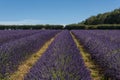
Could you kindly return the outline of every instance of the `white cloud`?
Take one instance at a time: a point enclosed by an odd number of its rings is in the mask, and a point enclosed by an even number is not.
[[[32,25],[43,24],[47,24],[56,25],[60,25],[60,24],[65,26],[67,24],[61,23],[56,23],[56,21],[48,20],[49,19],[45,20],[41,20],[27,19],[23,19],[25,20],[13,21],[0,21],[0,25]]]
[[[26,24],[30,25],[35,24],[39,24],[43,23],[39,20],[27,19],[19,21],[0,21],[0,24],[5,25],[28,25]]]

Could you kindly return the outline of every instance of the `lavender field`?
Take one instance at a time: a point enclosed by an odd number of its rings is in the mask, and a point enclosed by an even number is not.
[[[120,30],[0,30],[0,80],[120,80]],[[26,66],[21,69],[21,71],[19,70],[20,66],[26,64],[29,68],[27,72],[23,74],[23,73],[26,68]],[[41,54],[40,53],[38,59],[35,58],[39,55],[36,55],[36,54],[42,51],[42,50],[44,46],[45,46],[45,51]],[[33,58],[29,58],[32,57],[37,60],[33,63],[29,60]],[[54,40],[48,45],[46,47],[45,44],[51,40],[52,39]],[[18,75],[16,76],[22,75],[22,77],[13,77],[13,75]],[[29,64],[25,62],[28,60]],[[15,73],[18,72],[18,74]]]

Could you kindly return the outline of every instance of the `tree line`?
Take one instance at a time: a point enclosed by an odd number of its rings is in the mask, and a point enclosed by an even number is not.
[[[65,27],[62,25],[0,25],[0,30],[19,30],[20,29],[25,30],[29,30],[27,29],[32,30],[46,29],[48,29],[62,30],[65,29],[70,30],[75,29],[79,29],[77,30],[82,29],[120,29],[120,24],[107,24],[93,25],[88,25],[74,24],[69,24],[71,25],[66,25]]]
[[[118,9],[116,9],[110,12],[102,13],[104,14],[99,14],[95,16],[92,16],[85,20],[81,22],[74,24],[69,24],[65,26],[61,25],[48,25],[50,24],[44,25],[0,25],[0,29],[2,30],[7,29],[15,29],[13,30],[22,29],[69,29],[67,30],[76,29],[120,29],[120,8]]]
[[[110,12],[102,13],[104,14],[99,14],[95,16],[92,16],[83,21],[76,24],[70,24],[65,26],[65,28],[70,30],[73,29],[120,29],[120,8],[119,8],[117,9],[116,9]]]
[[[78,24],[92,25],[103,24],[120,24],[120,8],[118,9],[116,9],[110,12],[102,13],[104,14],[99,14],[95,16],[92,16],[87,19],[86,20],[79,23]]]
[[[0,25],[0,29],[3,30],[7,30],[5,29],[9,30],[13,30],[24,29],[22,30],[29,29],[33,30],[36,29],[63,29],[64,26],[62,25],[52,25],[46,24],[48,25]]]

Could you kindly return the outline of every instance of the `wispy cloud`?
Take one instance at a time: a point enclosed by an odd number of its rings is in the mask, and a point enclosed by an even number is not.
[[[0,21],[0,24],[5,25],[27,25],[38,24],[42,24],[42,21],[38,20],[28,19],[24,19],[26,20],[14,21]]]

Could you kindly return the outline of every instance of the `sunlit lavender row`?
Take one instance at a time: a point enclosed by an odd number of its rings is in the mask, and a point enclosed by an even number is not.
[[[84,46],[85,49],[90,53],[92,58],[96,63],[100,65],[101,69],[102,67],[104,71],[104,75],[107,77],[109,77],[113,80],[120,80],[120,31],[118,30],[74,30],[72,31],[73,33],[77,38]]]
[[[47,50],[36,63],[30,70],[26,76],[25,76],[24,80],[91,80],[90,73],[90,72],[85,66],[84,62],[80,53],[76,45],[73,40],[71,35],[70,35],[69,31],[62,31],[55,39],[52,43]]]
[[[6,35],[2,37],[6,37],[4,39],[2,38],[1,37],[1,41],[2,43],[2,39],[3,39],[3,43],[0,47],[0,79],[1,79],[7,76],[11,73],[15,71],[20,63],[26,59],[32,54],[39,50],[45,43],[45,42],[49,40],[53,37],[59,32],[61,31],[50,30],[52,31],[49,30],[45,30],[47,31],[21,31],[17,33],[17,31],[15,31],[15,34],[13,30],[13,34],[10,34],[11,36],[9,37],[10,36],[6,36],[9,35],[9,33],[9,32],[5,34]],[[14,38],[10,40],[12,41],[9,41],[10,37],[12,38]],[[7,42],[4,42],[4,40],[5,40],[8,39]],[[3,33],[5,33],[4,31]],[[11,31],[10,33],[12,33]],[[18,38],[19,37],[21,38]]]

